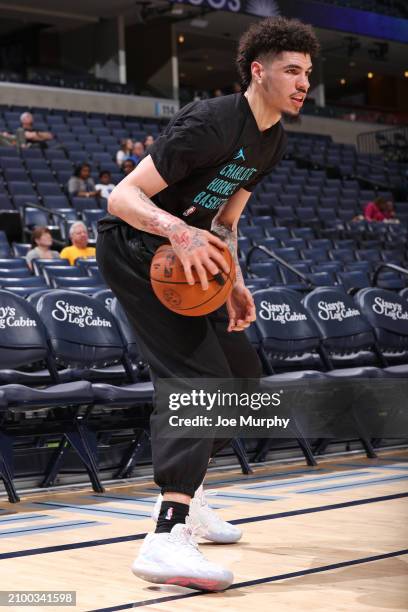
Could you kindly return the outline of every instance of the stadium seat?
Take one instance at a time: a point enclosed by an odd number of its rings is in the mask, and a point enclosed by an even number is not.
[[[366,288],[359,291],[355,296],[356,304],[374,329],[376,340],[384,360],[388,367],[384,367],[386,373],[398,377],[408,377],[408,309],[407,302],[404,297],[388,290],[373,288]]]
[[[337,272],[337,276],[341,285],[342,285],[347,292],[354,291],[352,290],[368,287],[371,285],[370,280],[367,274],[363,271],[355,270],[356,271]]]
[[[98,291],[97,291],[93,294],[93,298],[98,300],[101,301],[108,310],[111,310],[111,305],[112,301],[114,298],[113,292],[109,289],[102,289]]]
[[[38,300],[37,309],[47,329],[49,340],[54,353],[60,362],[69,367],[81,368],[81,377],[86,376],[86,372],[91,373],[93,368],[118,362],[122,364],[131,381],[133,380],[134,372],[127,352],[113,315],[98,300],[70,291],[54,291],[44,295]],[[153,395],[153,387],[151,382],[138,382],[120,386],[104,383],[93,383],[92,388],[94,405],[108,407],[112,410],[128,408],[130,423],[135,422],[134,413],[136,406],[144,407],[151,404]],[[58,469],[58,462],[50,471],[53,479]],[[74,310],[79,311],[83,315],[69,316]],[[59,316],[52,315],[58,310]],[[139,416],[139,423],[143,420]]]
[[[324,358],[330,371],[340,368],[331,375],[338,376],[380,377],[384,374],[381,369],[373,366],[383,366],[385,363],[377,346],[373,330],[371,326],[356,306],[355,302],[352,297],[334,287],[319,287],[306,295],[303,301],[305,307],[320,332],[322,347],[325,354]],[[359,371],[353,369],[368,365],[368,369],[363,368]]]
[[[0,439],[0,454],[9,458],[9,468],[12,463],[12,442],[16,435],[16,423],[28,411],[38,410],[43,418],[36,435],[46,436],[52,433],[53,437],[60,434],[71,443],[93,478],[88,440],[84,443],[83,431],[79,430],[75,431],[75,418],[71,420],[72,409],[92,403],[93,395],[90,383],[83,381],[57,384],[57,371],[54,363],[50,356],[45,329],[33,306],[23,299],[7,291],[0,291],[1,307],[9,310],[8,324],[0,327],[0,341],[2,349],[0,353],[0,378],[2,382],[1,391],[7,403],[7,407],[3,415],[2,432],[8,435],[9,443],[5,449],[6,440],[3,435]],[[25,372],[15,368],[38,362],[46,363],[46,370],[42,372]],[[55,414],[61,411],[59,424],[54,418],[50,431],[47,417],[51,411]],[[43,385],[45,380],[55,383],[45,388],[34,388],[24,383],[33,384],[39,380]],[[9,431],[7,423],[13,421],[13,433]],[[11,496],[10,501],[18,501],[17,494]],[[66,430],[69,420],[71,431]],[[103,490],[100,485],[96,490]]]
[[[17,278],[25,278],[31,276],[30,271],[25,264],[25,267],[13,268],[8,268],[0,267],[0,283],[1,285],[2,279],[10,277]]]

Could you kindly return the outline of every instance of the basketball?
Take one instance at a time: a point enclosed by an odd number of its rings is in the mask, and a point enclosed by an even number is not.
[[[182,263],[175,253],[171,245],[162,245],[157,250],[151,262],[150,275],[153,290],[158,299],[169,309],[179,314],[190,316],[200,316],[208,314],[217,309],[225,303],[232,289],[235,279],[235,265],[230,251],[226,245],[222,250],[222,254],[229,264],[229,275],[222,271],[214,276],[207,274],[209,286],[207,290],[203,290],[197,274],[193,267],[193,273],[195,281],[195,285],[188,285]]]

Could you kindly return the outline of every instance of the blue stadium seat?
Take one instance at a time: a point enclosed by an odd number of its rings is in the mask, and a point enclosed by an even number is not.
[[[22,156],[26,161],[26,162],[34,160],[39,160],[39,159],[43,160],[42,152],[43,151],[37,148],[26,148],[21,150],[20,152]]]
[[[388,364],[396,364],[385,368],[386,373],[398,377],[408,377],[408,308],[407,301],[401,296],[388,290],[373,288],[367,288],[359,291],[355,297],[356,304],[374,329],[376,340],[384,360]]]
[[[79,270],[76,266],[71,268],[76,272],[76,276],[53,276],[53,286],[56,288],[64,288],[69,287],[71,290],[75,287],[78,291],[85,287],[90,288],[94,287],[99,289],[103,288],[103,284],[102,284],[92,277],[86,276],[81,275]]]
[[[384,376],[382,369],[375,366],[384,366],[380,351],[377,346],[373,330],[371,326],[358,309],[353,298],[337,288],[321,287],[306,295],[303,301],[305,307],[319,330],[326,361],[330,370],[341,367],[331,375],[338,377],[380,377]],[[362,368],[357,370],[353,368]]]
[[[245,226],[241,228],[240,229],[241,235],[255,241],[259,243],[263,239],[265,238],[265,235],[263,227],[255,226]]]
[[[384,289],[396,290],[398,291],[402,289],[405,285],[406,277],[399,274],[393,271],[388,271],[385,269],[379,273],[377,280],[377,286]]]
[[[372,248],[368,248],[364,249],[360,249],[356,251],[357,258],[362,261],[379,262],[381,262],[381,253],[379,250]]]
[[[128,354],[132,364],[135,368],[134,377],[135,375],[135,381],[142,379],[148,380],[149,378],[147,363],[143,355],[136,335],[122,307],[115,297],[110,304],[110,310],[116,320]]]
[[[15,208],[12,200],[8,195],[1,193],[0,194],[0,210],[12,210]]]
[[[3,288],[8,288],[9,291],[12,291],[12,287],[16,286],[20,287],[29,288],[42,288],[46,286],[45,280],[41,277],[33,276],[21,278],[22,277],[15,277],[9,276],[8,278],[0,280],[0,286]]]
[[[86,209],[93,208],[93,209],[98,208],[99,201],[98,198],[94,198],[78,197],[76,196],[71,198],[72,203],[73,207],[77,212],[81,212]]]
[[[319,347],[319,333],[305,311],[301,303],[301,294],[294,291],[282,288],[270,288],[257,291],[253,294],[257,312],[256,326],[260,340],[261,358],[267,373],[271,375],[277,372],[285,372],[307,368],[320,369],[322,364],[318,353]]]
[[[98,300],[101,301],[108,310],[111,310],[111,305],[114,298],[113,292],[109,289],[102,289],[98,291],[97,291],[93,294],[93,298]]]
[[[50,169],[30,169],[30,173],[33,181],[38,184],[39,183],[47,184],[54,183],[56,179]]]
[[[32,276],[31,275],[30,271],[25,264],[25,267],[14,268],[10,268],[0,267],[0,285],[5,277],[6,279],[11,277],[16,278],[24,278]]]
[[[266,261],[262,262],[252,263],[248,269],[252,275],[253,274],[258,277],[268,279],[268,284],[271,285],[282,284],[282,279],[279,272],[279,267],[277,263],[273,261]]]
[[[344,248],[342,249],[334,249],[329,251],[329,254],[332,260],[337,261],[335,260],[340,261],[343,263],[349,263],[355,261],[355,256],[354,252]]]
[[[69,264],[69,260],[65,259],[54,259],[38,258],[32,260],[33,266],[33,270],[36,276],[43,276],[43,269],[48,266],[57,267],[57,266],[62,267],[67,267]]]
[[[62,194],[60,185],[56,182],[55,181],[53,182],[41,183],[37,183],[37,190],[39,194],[43,197],[52,196],[58,196]]]
[[[373,264],[371,262],[367,261],[358,261],[354,262],[350,262],[345,264],[345,271],[351,272],[355,271],[359,271],[363,272],[368,275],[372,272],[373,268]]]
[[[329,259],[327,250],[324,248],[319,248],[310,248],[302,249],[301,254],[304,259],[310,259],[314,262],[327,262]]]
[[[130,380],[134,380],[134,372],[114,317],[103,305],[100,301],[72,291],[54,291],[42,296],[37,305],[37,309],[46,327],[52,348],[59,361],[70,367],[76,366],[83,369],[81,376],[86,372],[91,373],[91,368],[105,366],[110,363],[121,362],[129,376]],[[153,388],[151,382],[118,386],[105,383],[96,383],[92,385],[95,404],[108,406],[112,408],[129,408],[133,410],[135,406],[144,406],[152,402]],[[84,315],[72,317],[68,314],[74,308],[79,309]],[[55,311],[59,311],[59,316],[52,316]]]
[[[76,266],[69,266],[71,265],[63,266],[59,265],[55,266],[51,265],[42,265],[42,273],[46,281],[47,285],[51,287],[55,287],[59,286],[58,283],[62,278],[70,280],[68,281],[74,280],[73,284],[75,284],[77,278],[81,275],[81,271],[76,268]],[[85,284],[83,280],[82,278],[82,284]],[[72,284],[70,282],[66,284]]]
[[[40,158],[30,158],[25,160],[25,163],[27,168],[30,172],[37,171],[46,171],[50,172],[50,170],[49,166],[47,162],[43,157],[38,157]]]
[[[49,223],[49,217],[47,213],[42,210],[36,208],[32,208],[26,207],[24,211],[24,223],[27,227],[32,228],[36,226],[47,226]]]
[[[3,169],[22,169],[23,165],[22,161],[18,155],[9,156],[9,151],[7,150],[6,156],[4,156],[0,157],[0,165]],[[10,149],[10,154],[12,151],[12,149]]]
[[[27,266],[25,258],[19,257],[10,257],[6,258],[0,258],[0,269],[17,269],[22,268]],[[0,244],[2,244],[1,240]],[[8,247],[8,243],[6,243],[7,245]]]
[[[365,272],[356,270],[355,271],[337,272],[337,276],[341,285],[342,285],[347,292],[357,289],[368,287],[371,285],[370,280],[368,276]]]
[[[342,270],[343,266],[344,265],[340,262],[336,262],[331,261],[327,262],[321,262],[318,264],[314,264],[312,267],[312,271],[317,273],[318,272],[324,272],[335,273]]]
[[[308,275],[308,279],[310,283],[314,286],[318,287],[329,286],[333,286],[337,284],[336,279],[334,272],[330,271],[316,271],[318,272],[313,272]]]
[[[299,250],[306,248],[306,241],[302,238],[288,238],[282,241],[282,247],[289,248],[295,248]]]
[[[67,409],[69,407],[88,405],[94,400],[90,383],[83,381],[61,384],[56,384],[58,376],[56,366],[50,355],[45,329],[33,306],[23,299],[7,291],[0,291],[1,306],[10,313],[7,318],[10,323],[0,327],[0,379],[3,383],[0,389],[7,401],[7,410],[3,415],[2,429],[12,443],[15,430],[9,432],[7,423],[28,411],[39,410],[45,419],[41,424],[41,435],[47,436],[46,419],[50,412]],[[73,445],[86,465],[84,458],[89,454],[89,447],[83,444],[83,437],[79,441],[64,430],[69,420],[69,430],[75,430],[75,423],[66,412],[64,424],[59,431],[54,420],[53,425],[53,438],[60,433],[68,439],[74,441]],[[39,362],[45,363],[45,370],[37,372],[26,372],[19,369]],[[45,380],[54,384],[46,388],[33,388],[24,384],[44,384]],[[4,436],[0,441],[0,454],[4,447]],[[9,455],[12,450],[9,444]],[[13,501],[18,501],[17,495]]]
[[[21,195],[32,196],[36,197],[36,194],[30,182],[26,181],[27,182],[19,181],[13,181],[9,182],[9,192],[13,195]]]
[[[26,183],[31,186],[31,181],[28,175],[26,170],[21,168],[8,168],[3,171],[5,177],[8,182],[21,183],[21,182]],[[17,186],[13,186],[15,191],[16,187]],[[17,187],[20,188],[20,186]]]
[[[13,242],[12,245],[13,252],[16,257],[25,257],[28,252],[32,247],[32,245],[28,243],[21,243]],[[1,257],[4,257],[9,255],[1,255]]]

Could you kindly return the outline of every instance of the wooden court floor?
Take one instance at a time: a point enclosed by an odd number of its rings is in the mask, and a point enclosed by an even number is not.
[[[226,546],[203,543],[202,548],[208,558],[232,568],[235,576],[234,585],[224,593],[204,594],[180,587],[151,585],[134,577],[129,568],[146,532],[152,529],[150,514],[158,489],[147,479],[131,486],[112,486],[102,495],[96,495],[91,490],[26,496],[19,505],[0,500],[0,590],[75,590],[77,603],[75,607],[45,607],[21,606],[10,609],[55,611],[68,610],[110,612],[138,608],[152,612],[178,611],[201,612],[271,610],[275,611],[408,611],[408,452],[381,452],[377,460],[369,460],[361,455],[343,456],[320,461],[317,467],[311,468],[302,463],[280,463],[256,468],[253,475],[243,476],[239,470],[212,470],[207,482],[211,503],[223,517],[241,525],[245,535],[240,543]]]

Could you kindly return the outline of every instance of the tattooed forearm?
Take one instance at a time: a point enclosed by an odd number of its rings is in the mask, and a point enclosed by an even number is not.
[[[169,238],[173,245],[177,248],[179,253],[188,253],[199,247],[204,247],[208,244],[202,234],[202,230],[188,225],[181,219],[174,216],[170,213],[160,208],[137,186],[132,186],[123,191],[123,199],[120,200],[121,204],[113,213],[118,216],[134,227],[153,234]]]
[[[244,283],[244,281],[238,258],[237,239],[237,230],[232,229],[232,228],[223,224],[215,219],[214,218],[211,229],[226,243],[232,254],[234,259],[236,270],[236,282],[240,283]]]
[[[131,188],[142,202],[147,205],[140,209],[138,216],[138,228],[154,234],[167,237],[171,232],[178,228],[186,227],[186,225],[182,220],[175,217],[166,211],[159,208],[152,201],[141,189],[137,187]]]

